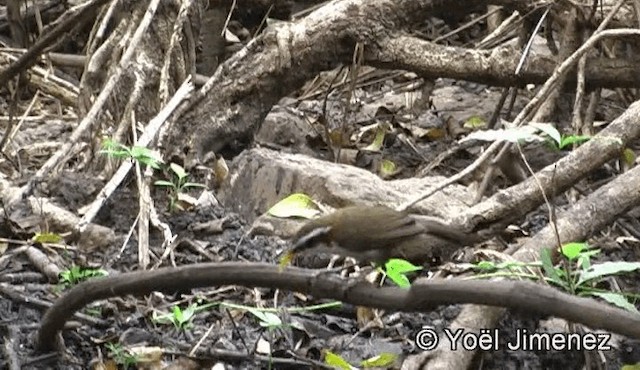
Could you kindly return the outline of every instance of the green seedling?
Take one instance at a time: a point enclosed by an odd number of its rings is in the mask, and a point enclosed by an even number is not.
[[[270,330],[283,327],[283,323],[279,316],[271,312],[265,311],[255,308],[248,308],[248,312],[254,315],[259,321],[260,326]]]
[[[178,306],[173,306],[171,313],[158,314],[156,311],[153,312],[152,317],[152,321],[159,324],[173,324],[176,329],[183,330],[190,328],[192,325],[191,321],[195,313],[195,305],[190,305],[184,311]]]
[[[403,259],[389,259],[385,264],[383,269],[379,268],[383,273],[387,277],[391,279],[395,284],[402,288],[408,288],[411,284],[409,280],[406,275],[409,273],[417,271],[422,270],[422,267],[413,265],[410,262]]]
[[[473,278],[489,278],[501,276],[538,280],[539,276],[531,268],[542,268],[545,281],[575,295],[598,297],[612,304],[632,312],[638,312],[634,305],[627,298],[640,299],[640,294],[620,293],[602,289],[601,286],[605,279],[609,277],[635,271],[640,270],[640,262],[613,261],[593,264],[591,259],[601,252],[597,249],[591,249],[587,243],[576,242],[563,245],[560,249],[561,262],[555,266],[550,251],[547,247],[541,251],[540,261],[531,263],[513,262],[494,263],[489,261],[482,261],[472,266],[478,273]]]
[[[155,169],[161,169],[162,164],[164,163],[161,156],[158,152],[145,147],[137,146],[129,147],[107,138],[103,143],[103,149],[99,152],[114,158],[123,159],[131,159]]]
[[[590,296],[602,298],[609,303],[632,312],[640,313],[628,299],[629,298],[636,300],[640,298],[639,294],[618,293],[600,288],[605,279],[609,277],[640,270],[640,262],[610,261],[594,264],[590,260],[601,251],[597,249],[591,249],[587,243],[569,243],[561,246],[560,253],[563,259],[562,263],[557,267],[553,265],[550,251],[546,247],[541,254],[541,258],[546,277],[549,282],[564,289],[569,292],[581,296]]]
[[[173,306],[171,313],[158,314],[155,310],[152,315],[152,321],[161,324],[173,324],[176,329],[181,330],[187,330],[194,326],[192,322],[196,313],[209,308],[216,304],[207,304],[201,305],[197,303],[193,303],[183,310],[178,306]]]
[[[60,272],[59,280],[59,284],[65,287],[73,286],[81,282],[91,278],[107,276],[108,274],[105,270],[101,269],[84,268],[79,266],[73,265],[72,267],[64,271]]]
[[[513,127],[502,129],[496,129],[476,131],[468,135],[462,142],[469,140],[494,141],[506,141],[514,143],[535,142],[547,142],[555,148],[561,150],[568,146],[575,144],[579,144],[589,140],[592,137],[581,135],[563,135],[552,125],[544,123],[528,123],[530,124],[517,127]]]
[[[182,209],[178,201],[180,195],[184,193],[191,188],[206,188],[205,184],[196,183],[188,181],[189,174],[179,165],[175,163],[171,163],[169,166],[169,170],[171,171],[172,175],[171,181],[163,180],[154,181],[154,185],[168,188],[170,192],[170,202],[169,207],[170,211],[178,210]]]
[[[117,343],[107,343],[106,347],[109,353],[109,357],[112,358],[115,363],[121,366],[125,369],[135,366],[138,362],[138,357],[130,352],[123,348],[121,344]]]

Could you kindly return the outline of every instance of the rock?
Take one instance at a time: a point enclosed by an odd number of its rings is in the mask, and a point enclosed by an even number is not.
[[[262,148],[258,148],[245,151],[235,158],[231,166],[230,174],[220,189],[219,199],[225,206],[240,214],[250,223],[278,201],[295,192],[302,192],[316,200],[337,208],[355,204],[382,204],[394,207],[413,198],[445,179],[439,176],[385,181],[374,174],[362,169],[347,165],[332,163],[312,158],[304,155],[283,153]],[[473,194],[465,187],[454,184],[438,192],[414,207],[420,213],[438,217],[446,220],[466,209],[472,202]]]

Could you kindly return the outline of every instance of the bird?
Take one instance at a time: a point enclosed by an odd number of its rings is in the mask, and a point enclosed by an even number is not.
[[[401,258],[418,262],[422,262],[436,258],[447,258],[446,254],[476,241],[478,238],[471,234],[462,232],[443,222],[432,218],[416,215],[412,215],[405,211],[398,211],[386,206],[378,205],[373,206],[356,205],[339,209],[334,212],[306,222],[295,234],[291,241],[292,246],[281,260],[281,265],[286,264],[296,255],[313,250],[324,251],[346,257],[352,257],[362,262],[372,262],[380,267],[391,258]]]

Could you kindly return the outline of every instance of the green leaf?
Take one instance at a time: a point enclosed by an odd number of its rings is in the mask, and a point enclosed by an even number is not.
[[[259,322],[262,327],[273,328],[277,327],[282,326],[282,322],[279,316],[273,313],[265,311],[260,310],[256,308],[250,307],[246,307],[247,310],[259,319]]]
[[[154,182],[155,187],[156,186],[163,186],[170,187],[174,188],[175,186],[172,182],[164,180],[158,180]]]
[[[60,283],[64,285],[74,285],[82,281],[87,280],[91,278],[100,277],[108,275],[107,271],[103,269],[84,268],[76,265],[73,265],[68,269],[60,272]]]
[[[385,268],[387,272],[391,271],[402,274],[422,270],[422,267],[414,265],[408,261],[403,259],[389,259],[385,264]]]
[[[176,321],[176,322],[180,323],[182,321],[183,315],[181,308],[178,306],[174,306],[172,310],[173,316]]]
[[[600,278],[611,275],[616,275],[621,273],[630,272],[640,269],[640,262],[613,261],[609,261],[594,265],[587,269],[581,272],[579,281],[578,285],[590,280]]]
[[[380,151],[383,145],[384,140],[386,133],[386,129],[384,125],[380,124],[378,124],[376,130],[375,136],[373,142],[369,145],[366,147],[362,149],[366,151],[371,151],[378,152]]]
[[[569,243],[562,245],[561,251],[564,256],[570,260],[576,259],[584,250],[589,249],[589,244],[582,242],[578,243],[577,241],[573,243]]]
[[[487,127],[487,123],[482,117],[478,116],[471,116],[471,117],[467,119],[463,125],[464,128],[475,129],[479,129]]]
[[[282,271],[292,260],[294,256],[294,253],[291,251],[286,251],[281,257],[279,261],[279,271]]]
[[[529,126],[533,127],[541,131],[547,135],[553,140],[557,143],[558,147],[560,145],[562,140],[560,132],[556,129],[553,125],[545,123],[530,123]]]
[[[553,282],[559,286],[563,287],[565,289],[569,288],[568,287],[564,279],[561,278],[557,270],[553,264],[551,258],[551,253],[549,248],[542,248],[540,255],[541,260],[543,269],[545,271],[545,275]]]
[[[282,321],[279,316],[273,313],[269,312],[263,312],[264,316],[264,318],[260,323],[261,326],[271,328],[282,326]]]
[[[172,162],[169,166],[172,172],[177,176],[179,180],[181,180],[188,176],[188,174],[184,169],[183,167],[177,164]]]
[[[107,137],[102,142],[102,148],[105,150],[109,150],[117,148],[122,145],[112,139]]]
[[[393,365],[397,358],[397,355],[392,353],[387,353],[385,352],[371,358],[361,361],[360,365],[365,368],[376,367],[380,367],[384,368]]]
[[[422,269],[422,267],[413,265],[408,261],[401,259],[391,259],[385,263],[385,273],[394,283],[400,287],[405,288],[410,287],[410,282],[405,274],[411,272],[418,271]]]
[[[198,306],[197,304],[190,304],[183,312],[183,318],[185,321],[189,321],[190,320],[194,317],[197,310]]]
[[[155,169],[160,169],[163,162],[164,164],[161,154],[157,151],[152,150],[148,148],[139,146],[135,146],[131,148],[131,156],[136,160],[145,165],[147,165]]]
[[[583,143],[591,139],[591,136],[577,135],[571,135],[563,137],[559,145],[559,149],[562,149],[570,145]]]
[[[59,243],[63,238],[59,234],[53,233],[37,233],[32,237],[32,241],[38,243]]]
[[[497,267],[495,263],[491,261],[488,261],[484,260],[486,261],[481,261],[477,262],[474,266],[474,269],[484,271],[493,271],[497,269]]]
[[[314,201],[308,196],[302,193],[295,193],[280,201],[270,208],[270,209],[266,212],[272,216],[281,218],[298,217],[309,219],[313,218],[320,213]]]
[[[386,275],[389,278],[398,286],[402,288],[406,288],[410,287],[411,284],[409,280],[406,276],[406,275],[395,272],[387,272]]]
[[[588,292],[589,295],[593,296],[598,297],[616,306],[631,312],[640,314],[640,313],[633,304],[632,304],[622,295],[618,293],[610,292]]]
[[[128,150],[102,150],[98,153],[101,153],[110,156],[110,157],[122,159],[123,158],[130,158],[131,156]]]
[[[354,368],[342,357],[341,356],[329,351],[325,351],[324,362],[328,365],[333,367],[336,368],[344,370],[350,370]]]
[[[600,253],[602,251],[599,249],[595,249],[591,250],[582,252],[578,258],[578,265],[580,269],[585,270],[591,267],[591,257],[592,257]]]
[[[393,175],[397,169],[397,168],[396,164],[392,161],[387,159],[385,159],[381,161],[380,166],[380,175],[384,177]]]

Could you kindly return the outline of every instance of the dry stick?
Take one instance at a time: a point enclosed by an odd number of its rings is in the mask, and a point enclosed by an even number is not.
[[[632,29],[617,29],[613,30],[608,30],[595,33],[579,48],[571,56],[561,63],[551,76],[545,83],[534,97],[517,116],[513,122],[518,125],[534,112],[546,98],[553,88],[555,87],[561,76],[567,73],[569,69],[573,67],[580,57],[588,51],[599,41],[603,38],[630,35],[640,35],[640,30]],[[607,22],[611,17],[607,17],[603,22]]]
[[[583,55],[580,59],[578,64],[576,93],[575,97],[573,110],[572,117],[572,121],[571,125],[576,135],[580,135],[584,121],[582,114],[584,101],[585,97],[585,77],[586,59],[586,55]]]
[[[560,235],[557,227],[556,220],[555,206],[551,204],[544,187],[541,182],[539,178],[531,166],[524,153],[520,144],[517,144],[517,148],[522,160],[535,182],[537,186],[540,190],[548,210],[549,223],[555,235],[556,239],[556,247],[559,249],[562,245]],[[517,249],[517,248],[511,251],[514,253]],[[553,190],[553,185],[551,186],[552,190]]]
[[[457,34],[467,29],[480,22],[481,22],[495,13],[502,11],[503,10],[502,6],[497,8],[469,21],[466,23],[461,25],[455,29],[443,35],[439,36],[430,42],[437,43]]]
[[[174,58],[176,47],[183,38],[183,32],[185,28],[184,26],[187,22],[194,6],[194,0],[190,0],[188,1],[183,1],[180,8],[177,18],[174,24],[172,35],[171,35],[168,49],[165,53],[164,61],[161,70],[159,88],[159,95],[161,104],[165,104],[170,98],[169,85],[169,79],[171,75],[170,70],[171,63],[176,58]],[[195,55],[193,59],[195,62]]]
[[[490,34],[486,36],[479,42],[474,46],[480,49],[495,46],[494,40],[496,40],[500,37],[502,37],[514,29],[516,25],[522,22],[522,18],[518,20],[519,16],[519,12],[515,11],[506,19]]]
[[[363,57],[364,44],[358,42],[355,46],[352,58],[352,61],[350,73],[350,83],[347,92],[344,116],[343,116],[340,129],[340,136],[336,155],[334,159],[336,163],[340,162],[341,153],[343,141],[347,124],[352,112],[352,98],[354,94],[355,87]]]
[[[489,185],[489,181],[493,178],[493,174],[498,165],[499,162],[503,160],[503,159],[511,149],[511,143],[504,143],[499,151],[492,160],[490,165],[485,172],[482,180],[474,198],[471,204],[476,204],[480,202],[485,192]]]
[[[0,73],[0,86],[5,86],[9,80],[25,69],[29,67],[37,62],[37,56],[41,54],[46,48],[50,46],[61,36],[75,27],[87,21],[97,10],[101,6],[105,4],[108,0],[96,0],[91,3],[84,4],[79,11],[55,26],[50,30],[46,28],[42,37],[38,39],[34,45],[14,63]]]
[[[508,142],[503,145],[503,146],[497,155],[493,159],[490,166],[488,167],[478,188],[472,204],[477,204],[482,198],[490,182],[493,178],[495,170],[499,163],[507,154],[511,150],[512,144]],[[519,75],[530,52],[534,39],[547,16],[551,8],[549,5],[542,15],[531,33],[531,35],[527,43],[524,47],[519,61],[514,72],[516,76]],[[489,123],[489,127],[493,127],[497,121],[502,105],[506,99],[508,90],[504,90],[497,108]]]
[[[136,181],[138,188],[138,200],[139,208],[137,220],[138,232],[138,252],[138,264],[142,269],[146,269],[150,262],[149,253],[149,220],[150,208],[153,207],[150,191],[151,174],[152,172],[151,166],[146,166],[143,174],[141,163],[135,160],[135,166]],[[132,127],[131,126],[134,141],[137,142],[138,138],[136,134],[136,120],[132,117],[131,121]]]
[[[522,69],[531,49],[534,39],[547,16],[552,6],[548,6],[547,8],[540,18],[538,22],[531,33],[531,36],[524,49],[523,49],[521,57],[516,67],[515,74],[516,76],[519,75]]]
[[[403,211],[408,209],[417,203],[427,198],[438,191],[460,180],[482,165],[493,153],[497,151],[499,146],[501,146],[500,142],[497,141],[490,145],[483,155],[462,171],[456,175],[445,180],[428,191],[409,201],[396,208],[400,211]],[[500,152],[504,156],[504,152],[509,148],[509,143],[503,145]],[[514,122],[516,126],[520,126],[517,118]],[[522,60],[524,60],[524,53]],[[546,14],[548,12],[548,8]]]
[[[22,115],[17,125],[13,125],[14,120],[12,116],[10,116],[10,120],[0,143],[0,151],[3,152],[5,151],[6,147],[13,138],[18,132],[20,128],[25,121],[29,114],[32,110],[34,105],[39,99],[40,90],[37,90],[29,104]]]
[[[487,281],[454,279],[446,280],[439,279],[416,282],[408,289],[393,287],[380,287],[364,282],[356,284],[321,271],[290,267],[282,271],[274,264],[237,262],[207,263],[146,271],[139,271],[86,281],[72,288],[45,313],[37,337],[37,345],[40,350],[50,350],[54,348],[57,336],[67,320],[78,310],[91,302],[124,295],[144,295],[156,291],[179,291],[196,288],[225,285],[282,289],[310,294],[318,298],[330,298],[353,304],[390,310],[413,311],[425,311],[441,305],[469,303],[499,307],[506,307],[533,313],[558,317],[640,339],[640,316],[630,312],[596,301],[571,295],[545,285],[520,281]]]
[[[403,211],[408,209],[417,203],[425,199],[448,186],[460,180],[472,172],[476,169],[495,152],[497,151],[501,144],[500,142],[493,142],[483,154],[470,165],[457,174],[446,179],[429,190],[413,199],[406,202],[395,208],[399,211]]]
[[[95,25],[91,32],[86,44],[88,47],[85,55],[92,55],[96,50],[97,45],[101,45],[104,38],[107,33],[108,26],[114,15],[116,11],[119,1],[117,0],[112,0],[112,1],[108,8],[102,13],[97,16],[102,18],[98,26],[96,30]]]
[[[34,185],[56,168],[63,166],[67,162],[63,158],[69,152],[73,145],[77,143],[86,132],[91,129],[95,122],[104,105],[111,94],[136,53],[142,38],[146,36],[146,32],[156,11],[159,4],[160,0],[152,0],[142,21],[129,44],[113,74],[108,80],[89,111],[65,143],[36,173],[21,190],[21,196],[23,197],[32,191]],[[96,2],[105,1],[107,0],[96,0]]]

